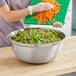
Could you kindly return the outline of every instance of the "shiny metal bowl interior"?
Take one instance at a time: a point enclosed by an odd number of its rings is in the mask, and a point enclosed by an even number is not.
[[[47,30],[51,30],[58,31],[64,35],[64,38],[60,41],[52,43],[46,44],[29,44],[19,43],[12,40],[10,38],[11,37],[17,33],[19,31],[27,30],[25,29],[23,29],[15,31],[9,34],[9,38],[11,43],[12,45],[13,50],[16,56],[16,57],[25,62],[30,63],[37,64],[46,63],[55,59],[56,57],[60,52],[63,45],[63,42],[65,38],[65,34],[64,33],[60,31],[55,29],[50,29],[48,27]],[[41,29],[45,29],[47,28],[39,28]],[[26,28],[28,29],[30,28]]]

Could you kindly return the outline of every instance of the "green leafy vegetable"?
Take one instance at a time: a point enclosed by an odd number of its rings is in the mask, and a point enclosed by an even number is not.
[[[26,29],[28,30],[20,31],[18,33],[11,37],[11,39],[17,42],[31,44],[43,44],[55,42],[62,40],[64,37],[63,33],[58,32],[56,31],[50,30],[36,29]]]

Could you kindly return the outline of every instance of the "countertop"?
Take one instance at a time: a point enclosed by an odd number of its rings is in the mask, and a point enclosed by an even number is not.
[[[61,74],[72,72],[76,72],[76,37],[69,37],[71,38],[67,38],[64,42],[64,45],[61,52],[57,58],[53,61],[49,63],[40,65],[34,65],[25,63],[16,58],[13,52],[11,47],[0,48],[0,76],[55,76]]]

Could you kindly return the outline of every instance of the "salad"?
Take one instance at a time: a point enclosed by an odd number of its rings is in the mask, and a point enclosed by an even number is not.
[[[21,43],[34,44],[43,44],[56,42],[62,40],[64,37],[63,33],[61,33],[56,31],[43,29],[27,29],[23,31],[18,31],[15,35],[11,37],[11,39],[17,42]]]

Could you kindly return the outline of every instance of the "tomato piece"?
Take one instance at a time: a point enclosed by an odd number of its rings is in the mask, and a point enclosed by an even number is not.
[[[30,34],[30,32],[27,33]]]
[[[23,39],[25,38],[21,39],[23,41],[26,39]]]
[[[54,35],[52,35],[51,38],[54,38]]]

